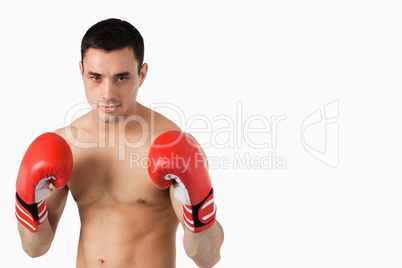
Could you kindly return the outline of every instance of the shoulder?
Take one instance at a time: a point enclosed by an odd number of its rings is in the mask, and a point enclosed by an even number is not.
[[[76,136],[77,129],[71,125],[57,129],[53,131],[56,135],[57,134],[65,139],[69,144],[71,143],[71,139],[70,137],[71,135]]]
[[[86,132],[86,126],[85,128],[86,122],[87,114],[85,114],[72,122],[71,124],[61,128],[54,130],[54,133],[59,135],[65,139],[70,146],[71,148],[74,144],[76,147],[76,143],[83,139],[83,135],[84,137]]]
[[[142,110],[143,110],[142,114],[148,125],[148,133],[150,134],[151,140],[152,141],[161,134],[167,131],[172,130],[177,130],[182,131],[178,125],[168,118],[160,113],[146,107],[142,106]]]
[[[188,136],[199,146],[198,142],[197,141],[194,136],[189,133],[184,132],[178,125],[168,118],[160,113],[157,112],[141,105],[143,110],[143,114],[145,119],[148,124],[148,130],[150,134],[151,132],[151,141],[152,141],[161,134],[171,130],[177,130],[183,132]]]

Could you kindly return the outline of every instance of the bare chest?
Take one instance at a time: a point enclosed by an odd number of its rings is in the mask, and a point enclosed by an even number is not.
[[[149,177],[147,169],[147,150],[142,150],[126,148],[123,155],[117,148],[89,148],[85,149],[73,149],[74,165],[73,172],[68,186],[74,199],[79,206],[89,205],[96,202],[105,205],[112,205],[116,204],[127,205],[145,204],[150,205],[164,202],[167,194],[157,189]]]

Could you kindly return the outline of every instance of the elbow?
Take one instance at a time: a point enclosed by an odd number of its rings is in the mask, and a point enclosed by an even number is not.
[[[42,256],[48,251],[43,251],[41,252],[37,251],[29,250],[24,249],[25,253],[30,257],[33,258],[37,258]]]
[[[216,255],[205,258],[204,256],[204,258],[196,256],[191,257],[189,256],[194,262],[198,266],[204,268],[211,268],[215,266],[220,260],[221,258],[220,254],[216,254]]]
[[[33,248],[26,246],[23,245],[22,248],[27,255],[32,258],[35,258],[43,256],[48,251],[49,247],[37,248]]]
[[[35,252],[31,251],[25,251],[28,256],[32,258],[37,258],[43,256],[45,253],[40,254],[39,252],[39,254]]]
[[[21,245],[23,250],[28,256],[32,258],[36,258],[42,256],[47,253],[51,245],[52,241],[54,237],[54,233],[46,219],[45,224],[40,225],[37,232],[33,233],[26,229],[22,224],[18,222],[18,229],[21,239]]]
[[[210,268],[214,266],[220,261],[221,257],[219,250],[214,252],[215,251],[205,252],[201,252],[185,248],[186,253],[188,257],[192,259],[197,266],[204,268]]]

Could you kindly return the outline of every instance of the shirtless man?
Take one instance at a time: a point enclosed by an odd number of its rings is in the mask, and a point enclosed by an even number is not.
[[[213,201],[213,192],[205,161],[205,156],[193,137],[180,131],[179,127],[163,116],[136,102],[136,95],[147,74],[148,64],[143,62],[144,48],[141,35],[130,23],[116,19],[109,19],[93,25],[84,36],[81,46],[82,59],[79,64],[84,84],[86,96],[93,109],[64,128],[40,136],[30,145],[22,161],[17,180],[16,213],[23,250],[31,257],[37,257],[46,253],[50,247],[70,191],[78,206],[81,223],[81,228],[77,256],[77,267],[175,267],[175,244],[177,228],[180,222],[184,229],[183,245],[188,256],[200,267],[213,267],[220,259],[220,248],[223,242],[223,229],[215,219],[216,207]]]

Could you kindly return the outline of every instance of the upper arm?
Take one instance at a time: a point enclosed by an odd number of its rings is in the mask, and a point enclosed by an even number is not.
[[[60,219],[65,207],[68,195],[68,187],[66,186],[60,189],[57,189],[51,185],[50,187],[53,191],[51,195],[46,199],[46,203],[48,210],[48,220],[51,227],[52,227],[53,232],[54,234],[56,230]]]
[[[183,212],[183,208],[182,204],[174,195],[174,187],[172,184],[169,189],[172,206],[177,217],[183,227],[184,227]]]
[[[52,227],[53,232],[54,234],[56,230],[60,219],[65,207],[68,195],[69,190],[67,185],[60,189],[55,188],[54,186],[50,184],[50,188],[52,189],[52,194],[46,199],[46,203],[48,210],[48,220],[51,227]],[[65,128],[61,128],[54,131],[54,132],[62,137],[67,141],[66,137],[65,136]]]
[[[207,167],[208,170],[209,167],[206,155],[202,148],[196,139],[191,135],[192,134],[186,133],[195,143],[200,151],[204,159],[205,163]]]

